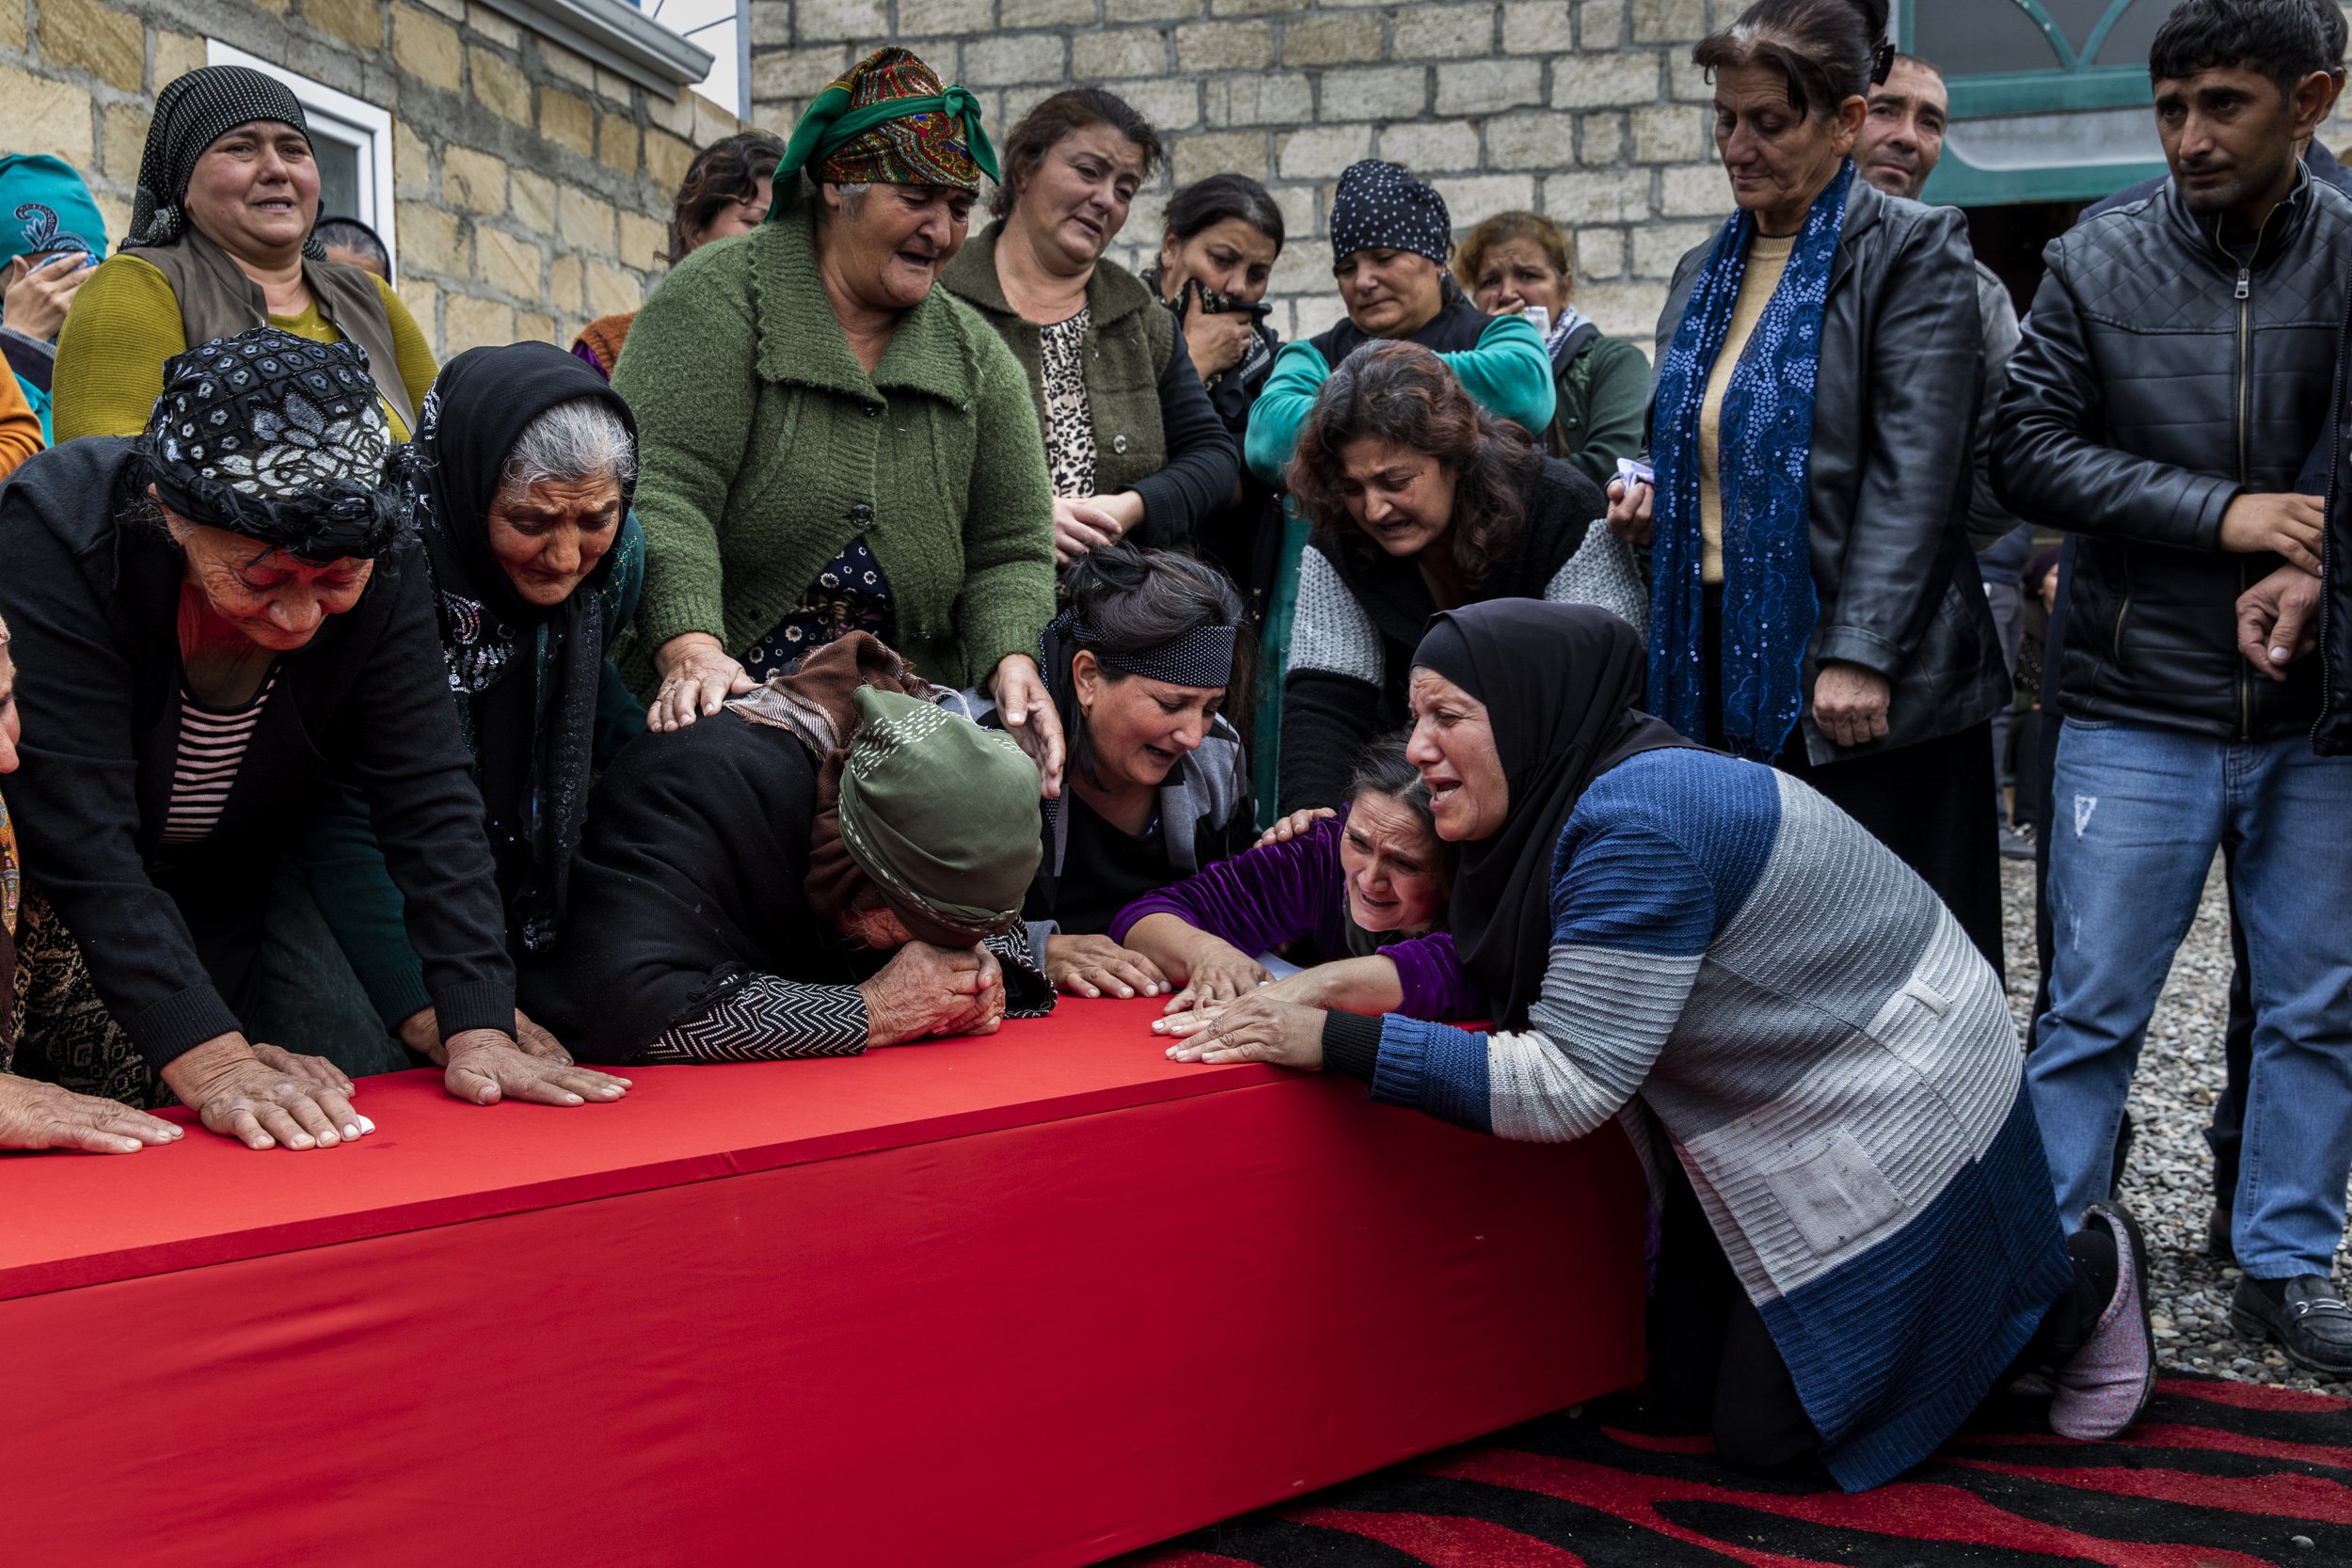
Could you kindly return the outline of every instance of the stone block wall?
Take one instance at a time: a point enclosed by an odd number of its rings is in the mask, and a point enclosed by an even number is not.
[[[156,88],[204,61],[210,37],[389,111],[392,118],[398,290],[443,359],[471,346],[536,338],[566,344],[588,319],[635,308],[662,268],[671,199],[696,149],[739,128],[734,117],[690,91],[670,97],[635,84],[469,0],[0,0],[0,151],[52,152],[76,165],[90,183],[116,244],[123,234]]]
[[[1232,169],[1264,180],[1282,206],[1291,238],[1274,279],[1275,325],[1288,335],[1313,333],[1340,317],[1325,235],[1335,177],[1352,160],[1375,155],[1404,164],[1443,191],[1458,229],[1507,208],[1534,208],[1568,228],[1578,245],[1580,305],[1608,329],[1647,343],[1674,261],[1730,210],[1728,188],[1709,145],[1709,88],[1689,59],[1691,45],[1745,2],[1686,0],[1436,0],[1398,7],[1332,0],[752,0],[752,80],[755,120],[787,130],[807,100],[849,64],[881,43],[898,41],[980,94],[997,129],[1051,92],[1074,82],[1108,86],[1151,118],[1169,146],[1171,166],[1139,198],[1114,257],[1132,265],[1156,252],[1161,207],[1173,185]]]

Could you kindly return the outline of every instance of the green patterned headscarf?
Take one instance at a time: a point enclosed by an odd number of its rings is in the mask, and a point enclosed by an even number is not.
[[[1041,856],[1040,784],[1036,767],[1009,736],[915,698],[861,686],[854,697],[859,724],[839,781],[838,818],[843,845],[916,938],[942,946],[968,946],[1008,928],[1016,921]]]
[[[949,187],[977,193],[982,173],[993,182],[1000,177],[993,150],[983,129],[977,99],[961,85],[945,86],[930,67],[904,48],[885,47],[864,59],[818,95],[796,127],[775,176],[779,184],[803,168],[818,182],[835,184],[873,182]],[[781,214],[786,202],[771,204],[771,220]]]

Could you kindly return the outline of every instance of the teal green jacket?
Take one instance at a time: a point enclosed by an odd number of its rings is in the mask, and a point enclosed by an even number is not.
[[[376,840],[365,800],[353,785],[342,782],[332,786],[297,854],[313,898],[388,1031],[395,1033],[400,1022],[429,1005],[421,961],[409,944],[404,923],[405,905]],[[614,545],[614,567],[599,594],[602,629],[608,654],[636,615],[644,578],[644,543],[636,515],[630,512]],[[608,657],[601,674],[595,749],[596,766],[604,766],[628,739],[644,731],[644,712]],[[463,736],[469,752],[480,752],[469,698],[454,693]],[[544,634],[538,677],[544,679]]]
[[[1539,334],[1522,316],[1496,316],[1483,328],[1473,348],[1440,355],[1476,402],[1498,416],[1515,421],[1530,432],[1544,432],[1553,418],[1556,397],[1552,367]],[[1299,341],[1284,345],[1249,416],[1244,453],[1252,474],[1279,488],[1317,394],[1332,371],[1313,341]]]

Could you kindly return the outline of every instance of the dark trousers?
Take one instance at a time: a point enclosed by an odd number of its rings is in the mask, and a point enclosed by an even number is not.
[[[1707,1421],[1723,1463],[1743,1473],[1784,1481],[1820,1477],[1820,1436],[1806,1415],[1788,1366],[1729,1263],[1688,1182],[1676,1174],[1663,1208],[1657,1289],[1649,1305],[1649,1382],[1661,1402],[1687,1419]],[[2093,1229],[2069,1238],[2076,1279],[2049,1307],[2034,1337],[1993,1386],[1994,1396],[2028,1371],[2064,1364],[2087,1342],[2114,1291],[2119,1260],[2109,1237]]]

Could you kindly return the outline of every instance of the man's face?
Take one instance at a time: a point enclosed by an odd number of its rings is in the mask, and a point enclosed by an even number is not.
[[[1862,177],[1888,195],[1916,198],[1940,158],[1948,114],[1948,96],[1941,74],[1914,61],[1896,62],[1886,82],[1867,94],[1867,113],[1853,153]]]
[[[2285,94],[2265,76],[2244,66],[2211,67],[2185,78],[2159,80],[2155,85],[2155,119],[2169,166],[2187,207],[2199,214],[2215,214],[2249,206],[2289,181],[2298,141],[2312,130],[2333,86],[2326,72],[2316,72]]]

